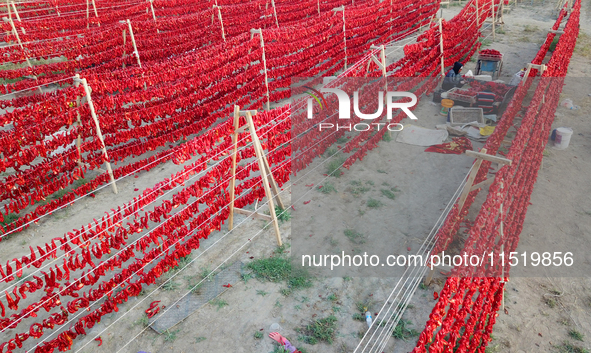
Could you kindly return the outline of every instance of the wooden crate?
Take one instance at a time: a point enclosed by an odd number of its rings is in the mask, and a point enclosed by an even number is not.
[[[462,89],[460,88],[455,87],[453,88],[447,92],[447,98],[456,101],[461,101],[467,103],[472,103],[470,104],[476,103],[476,95],[471,96],[471,95],[462,94],[457,91],[461,90]]]
[[[485,123],[482,108],[472,108],[456,107],[451,108],[449,113],[450,117],[450,125],[455,126],[464,125],[475,121],[479,123],[484,124]]]

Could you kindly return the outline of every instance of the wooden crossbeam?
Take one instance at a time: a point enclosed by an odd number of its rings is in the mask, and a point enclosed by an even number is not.
[[[261,214],[255,211],[244,210],[244,209],[239,208],[235,208],[232,210],[236,213],[245,215],[248,217],[253,216],[251,217],[256,218],[268,221],[272,221],[272,219],[270,215]]]
[[[253,115],[257,113],[257,110],[240,110],[239,112],[239,116],[246,116],[247,113],[251,113],[249,114]]]
[[[494,163],[498,163],[506,165],[511,165],[512,161],[508,159],[500,157],[490,155],[486,154],[486,150],[484,149],[482,150],[485,152],[479,152],[468,150],[466,151],[466,155],[472,157],[489,161]]]

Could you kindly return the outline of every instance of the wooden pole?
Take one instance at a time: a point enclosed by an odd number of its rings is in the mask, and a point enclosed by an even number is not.
[[[222,15],[221,12],[221,6],[215,5],[213,5],[213,8],[218,10],[218,18],[220,22],[222,34],[222,39],[223,37],[224,43],[226,41],[224,28]],[[213,14],[212,15],[212,19],[214,19],[213,18]],[[214,20],[212,20],[212,25],[213,23],[213,21]]]
[[[390,31],[392,30],[393,26],[393,20],[392,16],[393,10],[393,0],[390,0]]]
[[[382,65],[382,72],[384,79],[385,88],[385,92],[389,91],[388,90],[387,71],[386,64],[387,66],[385,51],[385,47],[384,45],[380,45],[381,53],[380,53]],[[388,131],[388,133],[390,137],[392,136],[392,132],[390,131]]]
[[[475,0],[476,8],[476,17],[477,25],[478,29],[480,27],[479,14],[479,4],[478,0]]]
[[[495,3],[493,2],[496,0],[491,0],[492,10],[491,8],[492,14],[492,24],[493,40],[497,39],[496,38],[496,29],[495,25],[496,19]],[[500,0],[502,1],[504,0]]]
[[[441,67],[441,73],[442,77],[445,77],[445,67],[444,48],[443,34],[442,25],[442,18],[439,18],[438,25],[439,25],[440,37],[440,45],[441,59],[440,63]]]
[[[110,179],[112,184],[113,191],[116,195],[118,192],[115,180],[113,174],[108,155],[102,134],[100,126],[91,97],[90,90],[86,78],[80,80],[84,88],[86,95],[92,119],[94,120],[97,135],[102,145],[102,150],[106,160],[105,162]]]
[[[278,20],[276,10],[275,4],[275,0],[271,0],[271,3],[273,8],[275,20],[277,27],[278,29],[279,27]]]
[[[321,14],[320,7],[320,0],[317,1],[318,7],[318,14],[320,15]]]
[[[15,14],[17,20],[21,26],[21,30],[23,34],[26,34],[26,32],[23,26],[22,27],[22,22],[17,9],[14,2],[11,2],[10,4],[12,7]],[[9,18],[10,16],[10,6],[8,7],[9,13]]]
[[[282,246],[282,242],[275,210],[275,206],[271,192],[268,176],[266,171],[266,167],[263,161],[264,156],[261,152],[262,148],[259,148],[257,143],[258,139],[253,137],[256,136],[256,132],[252,118],[251,113],[247,110],[246,116],[247,122],[251,135],[253,138],[253,144],[255,144],[255,153],[257,157],[259,166],[259,170],[261,174],[262,178],[263,185],[269,202],[269,209],[271,216],[273,225],[276,235],[278,246]]]
[[[153,0],[148,1],[150,2],[150,6],[154,22],[155,20],[156,22],[156,18],[154,9],[153,4]]]
[[[275,195],[274,197],[271,193],[270,197],[274,198],[276,195],[279,207],[284,211],[285,207],[279,195],[280,191],[278,186],[272,174],[272,171],[269,164],[259,139],[258,134],[253,135],[253,140],[256,140],[255,148],[258,148],[260,157],[262,155],[262,159],[270,186]]]
[[[12,31],[17,40],[17,42],[19,45],[22,51],[28,66],[31,68],[33,68],[31,63],[24,49],[24,47],[20,39],[20,37],[12,19],[13,18],[9,18],[10,26],[11,24]],[[37,78],[35,75],[35,79],[37,80]]]
[[[340,6],[342,7],[334,8],[333,11],[342,11],[343,27],[344,50],[345,55],[344,70],[347,70],[347,51],[346,32],[345,12],[345,7],[344,5]]]
[[[126,56],[126,47],[125,49],[126,43],[126,30],[124,27],[123,32],[123,52],[122,59],[124,60]],[[124,61],[122,67],[124,68],[126,67],[125,63]]]
[[[343,4],[342,9],[343,27],[344,42],[344,46],[345,58],[344,70],[347,70],[347,58],[348,60],[347,51],[346,32],[345,12],[345,7]]]
[[[425,286],[429,286],[431,283],[434,276],[434,271],[435,271],[434,267],[430,269],[429,270],[429,271],[423,282],[423,283]],[[439,254],[438,255],[439,257]]]
[[[484,159],[478,158],[475,163],[471,172],[468,178],[465,186],[459,199],[458,206],[458,214],[462,211],[463,206],[471,189],[473,183],[479,171],[481,165]],[[486,153],[486,148],[481,149],[481,153]]]
[[[383,45],[381,45],[381,53],[382,71],[383,77],[386,78],[387,76],[386,64],[385,51],[385,46]]]
[[[95,3],[95,0],[91,0],[92,2],[93,9],[95,14],[95,17],[98,18],[98,15]],[[100,21],[98,24],[98,27],[100,27]]]
[[[81,137],[80,133],[78,133],[76,142],[76,146],[78,151],[78,165],[80,166],[82,165],[81,154]],[[80,78],[79,73],[75,75],[74,83],[75,87],[79,88],[80,82]],[[77,126],[82,126],[80,114],[80,111],[77,109]],[[80,98],[78,95],[76,99],[77,107],[79,109],[80,105]]]
[[[16,38],[25,58],[27,64],[29,68],[33,69],[33,67],[25,51],[19,35],[14,24],[12,17],[9,17],[9,21],[12,29],[12,32]],[[43,94],[43,90],[41,86],[39,86],[38,89],[41,94]],[[37,81],[38,79],[36,75],[33,75],[34,79]],[[10,6],[8,6],[8,9],[10,9]],[[23,28],[23,32],[24,34],[24,30]]]
[[[263,36],[262,29],[258,28],[260,29],[251,29],[251,38],[252,40],[254,34],[259,34],[260,36],[260,43],[262,50],[262,60],[264,72],[265,80],[266,92],[267,100],[266,109],[270,111],[270,97],[268,81],[268,77],[266,61],[265,50],[264,41]]]
[[[142,68],[141,62],[134,37],[134,35],[130,20],[128,19],[127,18],[127,22],[130,33],[130,38],[131,38],[134,50],[134,54],[136,57],[139,67]]]
[[[16,7],[14,3],[15,2],[10,2],[10,6],[12,6],[12,8],[15,14],[17,20],[20,22],[21,20]],[[10,9],[11,8],[7,9],[10,10]]]
[[[230,182],[230,195],[229,218],[229,222],[228,229],[231,230],[233,229],[233,223],[235,192],[236,170],[236,164],[238,144],[238,140],[239,116],[240,108],[238,105],[234,105],[234,132],[232,137],[232,141],[234,145],[232,157],[232,167],[231,172],[232,178]]]

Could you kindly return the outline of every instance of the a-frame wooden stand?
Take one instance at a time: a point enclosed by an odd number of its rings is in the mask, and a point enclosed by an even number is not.
[[[522,79],[522,82],[525,82],[529,76],[530,73],[532,69],[536,69],[540,71],[540,77],[548,67],[546,65],[542,64],[536,65],[538,64],[527,63],[527,69]]]
[[[494,178],[489,178],[479,183],[474,185],[474,182],[477,176],[483,161],[489,161],[495,163],[506,165],[511,165],[512,161],[508,159],[487,154],[486,155],[487,150],[484,148],[479,152],[469,150],[465,153],[467,156],[476,158],[475,163],[469,175],[458,202],[458,210],[461,211],[470,192],[491,184],[494,180]],[[434,269],[431,269],[424,280],[424,285],[429,285],[433,279]],[[502,214],[502,204],[500,210]],[[501,227],[501,232],[503,231]]]
[[[387,71],[385,53],[385,46],[383,45],[377,46],[373,45],[369,48],[372,50],[380,49],[380,58],[378,59],[375,54],[371,54],[370,60],[368,60],[368,63],[366,69],[365,77],[367,77],[369,72],[371,62],[373,61],[378,67],[382,71],[382,75],[383,77],[387,77]]]
[[[477,189],[481,188],[490,184],[494,181],[494,178],[490,178],[478,184],[474,185],[474,182],[482,164],[484,160],[494,163],[502,164],[507,165],[511,165],[512,161],[508,159],[487,154],[485,153],[488,151],[484,148],[479,152],[469,150],[465,153],[467,156],[476,158],[476,161],[474,167],[471,172],[465,185],[459,200],[458,205],[460,212],[464,204],[469,193]]]
[[[273,177],[272,172],[257,134],[252,118],[252,114],[256,114],[256,110],[252,110],[240,111],[240,107],[235,104],[234,111],[234,133],[232,138],[234,146],[232,157],[232,178],[230,182],[230,199],[229,230],[233,230],[233,221],[234,213],[238,213],[272,222],[276,235],[278,246],[282,245],[281,235],[275,209],[274,197],[276,197],[278,206],[283,210],[285,207],[279,195],[279,189]],[[250,132],[252,141],[259,167],[265,192],[269,202],[269,207],[270,215],[261,214],[256,211],[250,211],[234,207],[235,195],[236,169],[236,164],[238,145],[238,139],[239,133],[246,131],[247,128]],[[245,116],[246,120],[246,125],[240,127],[240,116]]]

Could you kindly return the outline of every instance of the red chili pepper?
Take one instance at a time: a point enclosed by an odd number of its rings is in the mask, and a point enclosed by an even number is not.
[[[304,205],[306,205],[310,203],[312,201],[310,200],[303,202]]]
[[[232,287],[232,285],[228,283],[229,284],[223,285],[223,287],[230,288]]]
[[[148,317],[148,318],[152,318],[155,315],[160,311],[160,307],[156,307],[154,310],[154,311],[147,310],[146,313]]]
[[[94,340],[99,342],[98,346],[100,347],[101,346],[103,342],[102,343],[102,338],[100,337],[96,337],[98,338],[94,338],[96,339]]]

